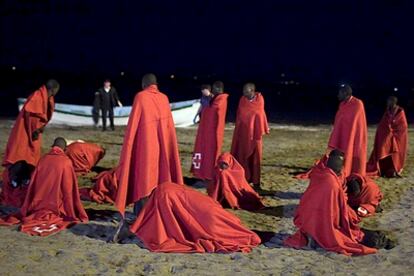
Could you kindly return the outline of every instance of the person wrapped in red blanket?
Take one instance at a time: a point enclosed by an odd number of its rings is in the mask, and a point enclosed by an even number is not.
[[[376,183],[372,179],[357,174],[353,174],[347,178],[347,186],[348,202],[349,206],[353,208],[357,213],[361,217],[365,217],[370,216],[374,214],[381,209],[379,205],[383,197],[380,189]]]
[[[213,85],[213,92],[214,96],[210,103],[210,105],[204,108],[199,126],[197,132],[193,154],[192,161],[191,171],[196,178],[203,180],[212,180],[214,176],[214,170],[217,159],[221,152],[223,141],[227,106],[228,94],[224,94],[224,86],[222,82],[216,81]]]
[[[67,228],[76,223],[84,222],[88,222],[88,217],[81,203],[78,188],[77,178],[71,162],[64,152],[66,146],[66,142],[63,138],[57,137],[50,152],[41,158],[33,174],[24,203],[19,213],[0,220],[0,225],[5,225],[20,224],[20,230],[30,235],[46,236],[54,234]]]
[[[183,184],[183,179],[182,174],[175,128],[168,97],[159,91],[155,74],[146,74],[142,79],[142,91],[135,96],[132,109],[126,129],[117,171],[117,189],[115,201],[115,205],[122,216],[122,219],[112,241],[117,242],[119,233],[126,223],[123,218],[126,206],[130,204],[134,204],[134,213],[138,214],[143,205],[153,190],[161,183],[171,181],[176,183]]]
[[[257,210],[261,209],[265,207],[262,202],[260,197],[249,184],[246,180],[245,177],[244,169],[230,153],[223,153],[218,159],[215,174],[214,181],[210,182],[208,186],[208,195],[220,203],[225,207],[230,207],[234,209]]]
[[[245,171],[246,179],[249,183],[253,183],[256,187],[260,187],[261,164],[263,147],[262,136],[270,132],[264,106],[264,99],[261,93],[257,92],[254,83],[246,83],[243,88],[243,95],[239,102],[235,127],[232,143],[231,152],[232,154],[242,166]]]
[[[352,93],[352,89],[349,85],[345,85],[338,91],[338,99],[340,102],[339,108],[336,114],[333,129],[330,136],[326,152],[327,154],[332,150],[337,149],[345,154],[345,160],[343,172],[343,176],[346,177],[353,173],[365,175],[366,169],[367,141],[367,125],[363,101],[351,95]],[[297,175],[296,177],[302,179],[307,179],[311,171],[306,173]]]
[[[104,171],[98,174],[94,179],[94,186],[91,188],[81,188],[80,192],[82,200],[93,201],[100,204],[107,203],[114,204],[115,202],[117,192],[118,188],[118,169],[117,167],[108,171]]]
[[[344,161],[344,154],[336,150],[332,150],[326,163],[320,162],[312,171],[310,175],[310,183],[300,200],[294,219],[294,223],[298,230],[295,234],[291,236],[284,242],[287,246],[299,249],[307,246],[314,247],[315,243],[326,250],[348,255],[359,255],[375,253],[378,250],[363,245],[364,232],[361,231],[357,224],[360,220],[356,214],[347,204],[347,198],[343,186],[343,178],[340,177]]]
[[[367,166],[367,174],[374,177],[379,176],[391,177],[400,176],[404,168],[408,147],[408,125],[404,110],[402,107],[398,106],[398,99],[394,96],[390,96],[387,101],[387,108],[377,128],[373,150]]]
[[[58,93],[60,86],[56,80],[48,80],[46,84],[42,86],[28,97],[25,103],[19,113],[9,137],[2,164],[5,168],[3,175],[3,186],[0,198],[1,204],[17,207],[21,207],[27,191],[27,186],[30,176],[38,162],[41,154],[42,134],[46,125],[50,120],[54,111],[54,96]]]
[[[103,158],[105,154],[105,150],[100,146],[96,144],[91,143],[87,143],[81,139],[76,141],[68,141],[68,145],[66,149],[66,154],[71,160],[73,164],[75,172],[79,175],[80,174],[84,174],[90,172],[93,167]]]
[[[240,221],[236,216],[225,210],[213,199],[191,188],[171,182],[167,182],[158,185],[149,198],[136,220],[130,228],[130,231],[136,235],[144,244],[146,248],[153,252],[196,253],[202,253],[206,252],[211,253],[229,253],[238,251],[245,252],[249,252],[261,242],[260,238],[253,232],[243,226]]]

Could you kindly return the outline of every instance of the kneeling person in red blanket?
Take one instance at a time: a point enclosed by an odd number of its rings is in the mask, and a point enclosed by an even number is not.
[[[55,139],[52,149],[44,156],[40,159],[31,179],[25,200],[19,213],[0,220],[0,225],[6,225],[21,224],[20,230],[30,235],[46,236],[63,230],[76,223],[88,221],[88,217],[81,203],[78,188],[78,184],[75,172],[71,161],[65,154],[66,142],[64,138],[59,137]]]

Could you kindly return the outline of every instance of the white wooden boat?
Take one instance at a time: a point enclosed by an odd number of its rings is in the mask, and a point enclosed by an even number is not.
[[[67,104],[55,103],[55,111],[49,124],[75,126],[93,126],[92,110],[93,106]],[[199,108],[200,104],[200,100],[189,100],[180,102],[170,103],[170,105],[174,121],[176,127],[185,127],[193,125],[193,120]],[[130,112],[131,112],[132,106],[126,106],[122,107],[114,107],[114,120],[115,126],[123,126],[127,125]],[[19,110],[22,108],[26,98],[17,98]],[[100,125],[102,120],[100,118]]]

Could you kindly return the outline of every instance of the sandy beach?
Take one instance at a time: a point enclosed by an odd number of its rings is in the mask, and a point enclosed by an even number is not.
[[[402,178],[394,179],[381,179],[377,181],[383,192],[385,197],[382,203],[383,212],[363,221],[362,226],[368,229],[387,231],[389,236],[398,243],[392,250],[381,250],[375,255],[349,257],[321,250],[313,251],[295,250],[281,246],[281,241],[289,234],[295,231],[292,220],[300,197],[307,186],[307,181],[293,179],[294,174],[304,171],[324,153],[331,128],[326,125],[304,127],[300,126],[272,125],[271,134],[265,137],[262,176],[263,189],[261,193],[268,208],[255,213],[229,210],[237,215],[247,227],[259,232],[265,242],[249,254],[235,253],[226,255],[222,254],[156,254],[140,247],[137,239],[130,239],[124,244],[112,244],[106,242],[115,229],[118,216],[113,206],[83,202],[90,216],[90,223],[77,225],[72,228],[46,238],[32,237],[17,231],[17,227],[0,227],[0,275],[89,275],[94,274],[109,275],[118,274],[141,275],[167,275],[171,274],[188,275],[318,275],[322,274],[355,275],[414,275],[414,130],[412,125],[409,132],[409,155]],[[98,166],[110,169],[117,164],[122,143],[124,128],[119,128],[114,132],[103,132],[89,128],[47,127],[43,137],[43,152],[47,151],[55,137],[60,136],[73,140],[82,139],[102,145],[106,150],[106,155]],[[184,174],[191,182],[190,163],[196,128],[177,129],[177,133]],[[13,121],[1,120],[0,125],[0,153],[2,156]],[[227,125],[225,133],[224,151],[229,151],[233,130],[231,125]],[[79,178],[80,187],[92,186],[91,178],[97,174],[94,172]],[[369,126],[369,154],[372,149],[375,126]],[[0,206],[0,214],[6,214],[13,210]],[[201,192],[205,192],[204,188],[197,187]]]

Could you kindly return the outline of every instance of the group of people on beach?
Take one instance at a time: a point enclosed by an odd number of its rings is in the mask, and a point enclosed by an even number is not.
[[[89,172],[105,155],[105,150],[98,145],[82,141],[70,141],[57,137],[48,153],[41,158],[42,134],[53,113],[55,96],[59,90],[58,81],[50,80],[27,99],[14,124],[3,159],[3,183],[0,199],[2,204],[20,208],[18,212],[0,219],[0,225],[20,224],[20,230],[31,235],[45,236],[56,233],[77,223],[88,223],[88,216],[80,199],[104,203],[114,204],[121,215],[121,219],[111,241],[119,242],[127,236],[136,235],[148,250],[158,252],[249,252],[261,243],[260,237],[242,224],[239,219],[224,208],[243,209],[254,212],[266,207],[259,194],[262,184],[260,179],[263,150],[263,136],[270,132],[265,111],[264,97],[252,83],[245,83],[239,103],[230,152],[222,152],[228,96],[221,81],[202,86],[203,95],[198,116],[200,120],[191,161],[191,173],[207,187],[207,196],[184,184],[175,128],[167,95],[159,91],[156,76],[148,73],[142,79],[142,90],[136,94],[125,133],[118,165],[110,170],[102,172],[95,178],[93,187],[78,189],[77,175]],[[361,220],[380,211],[383,195],[374,181],[376,177],[401,177],[407,153],[408,127],[404,111],[398,104],[396,96],[389,96],[384,115],[378,126],[372,155],[367,162],[367,125],[363,101],[353,96],[351,86],[343,85],[338,92],[339,107],[325,154],[305,173],[297,175],[297,179],[309,179],[309,185],[300,200],[294,219],[298,231],[283,242],[285,246],[298,249],[319,248],[348,255],[374,254],[378,248],[392,248],[392,242],[380,232],[365,231],[358,226]],[[126,214],[128,206],[132,206],[133,220],[127,219]]]

